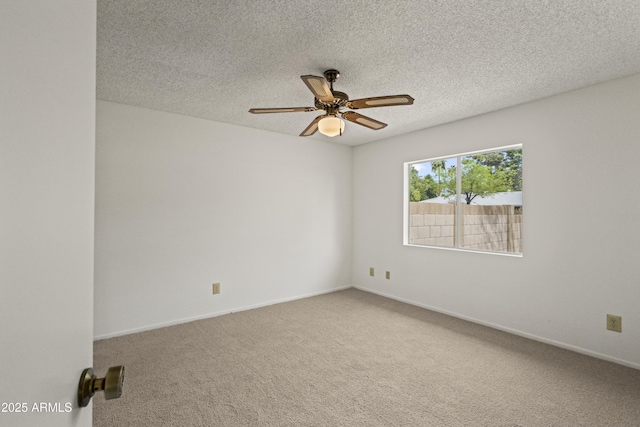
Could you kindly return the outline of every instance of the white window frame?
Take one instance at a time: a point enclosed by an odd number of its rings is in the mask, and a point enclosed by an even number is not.
[[[514,253],[465,248],[460,248],[461,224],[459,218],[462,202],[461,192],[462,180],[462,166],[461,162],[463,157],[499,151],[507,151],[513,149],[523,149],[523,144],[509,145],[455,154],[405,162],[403,165],[404,170],[403,187],[403,245],[412,247],[478,253],[522,258],[524,253]],[[416,164],[452,158],[456,158],[456,218],[456,240],[453,247],[431,245],[409,244],[410,232],[410,199],[409,190],[410,186],[409,177],[410,166]]]

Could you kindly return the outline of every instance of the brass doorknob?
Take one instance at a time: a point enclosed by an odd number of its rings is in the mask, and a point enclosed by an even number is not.
[[[78,388],[78,405],[81,407],[86,407],[96,391],[104,391],[106,400],[117,398],[121,397],[124,379],[124,366],[116,366],[109,368],[104,378],[97,378],[92,368],[87,368],[82,372]]]

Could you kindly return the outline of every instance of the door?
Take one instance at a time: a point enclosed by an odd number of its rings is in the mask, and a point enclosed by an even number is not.
[[[0,62],[2,69],[0,80],[0,413],[0,426],[91,426],[91,406],[79,409],[76,402],[76,393],[81,370],[92,365],[95,114],[96,0],[26,1],[0,0]]]

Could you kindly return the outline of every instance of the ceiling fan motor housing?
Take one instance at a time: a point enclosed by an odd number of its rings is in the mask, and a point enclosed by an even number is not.
[[[338,91],[331,91],[332,95],[333,95],[334,99],[333,101],[329,103],[321,101],[315,98],[315,104],[316,108],[321,109],[326,109],[329,107],[337,107],[335,108],[345,107],[347,102],[349,101],[349,97],[346,93]]]

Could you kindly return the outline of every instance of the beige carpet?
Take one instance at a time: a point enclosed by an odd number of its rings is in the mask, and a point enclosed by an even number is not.
[[[497,427],[534,426],[640,426],[640,371],[578,354],[353,289],[171,327],[95,342],[95,368],[100,375],[111,365],[125,364],[126,374],[123,397],[106,402],[101,394],[94,396],[94,426],[446,426],[493,426]]]

